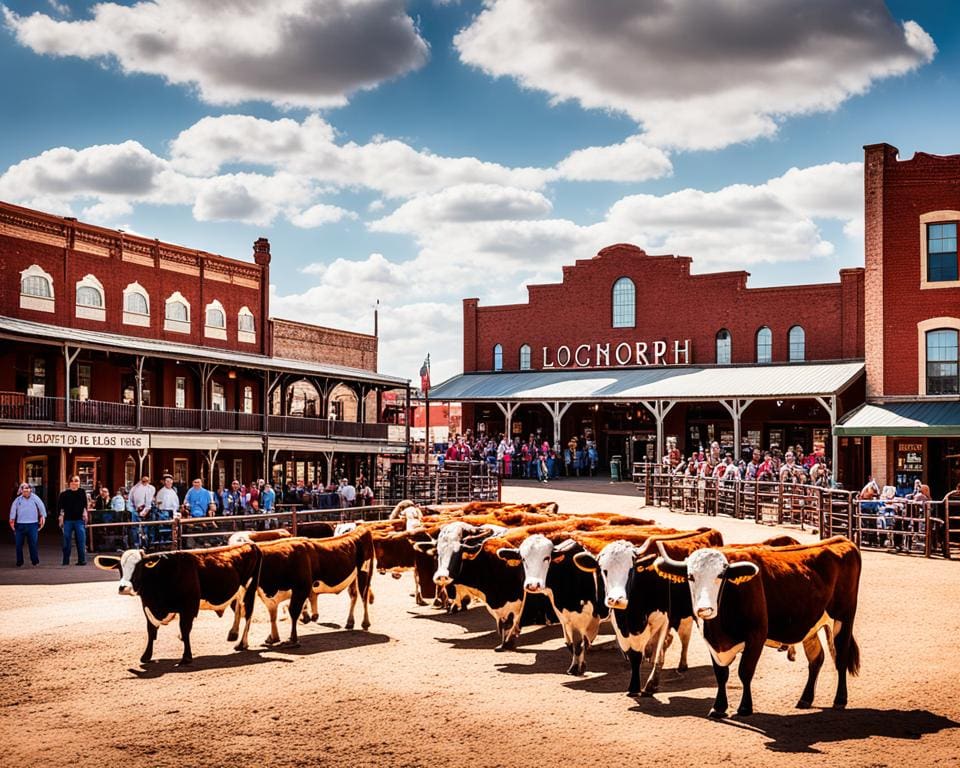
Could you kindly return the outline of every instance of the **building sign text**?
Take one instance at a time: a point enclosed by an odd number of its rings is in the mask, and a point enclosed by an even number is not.
[[[691,364],[691,339],[675,340],[670,345],[667,341],[659,340],[651,343],[643,342],[633,342],[582,344],[574,347],[562,345],[553,350],[545,345],[542,349],[542,368],[547,369],[558,367],[562,368],[571,367],[585,368],[594,367],[632,366],[685,365]]]

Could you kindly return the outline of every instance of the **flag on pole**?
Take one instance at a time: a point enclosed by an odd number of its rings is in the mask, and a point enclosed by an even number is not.
[[[428,394],[430,387],[430,356],[428,354],[420,370],[421,385],[424,395]]]

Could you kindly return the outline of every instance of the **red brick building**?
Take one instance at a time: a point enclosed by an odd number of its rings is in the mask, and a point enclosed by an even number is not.
[[[960,276],[958,272],[957,229],[960,224],[960,155],[944,156],[917,153],[910,159],[899,159],[897,149],[887,144],[865,146],[865,358],[867,374],[867,403],[843,421],[837,432],[864,452],[875,478],[909,491],[917,479],[929,484],[936,498],[960,483],[960,382],[958,378],[958,336],[960,332]]]
[[[481,307],[477,299],[464,299],[464,374],[437,387],[430,398],[462,400],[465,426],[487,433],[507,432],[525,438],[534,433],[565,446],[571,435],[595,439],[602,461],[617,454],[625,462],[655,458],[671,440],[686,454],[717,441],[736,454],[751,448],[795,445],[836,455],[830,428],[842,414],[863,401],[864,269],[841,270],[839,282],[770,288],[748,288],[748,273],[742,271],[694,275],[690,257],[649,255],[634,245],[617,244],[563,269],[562,283],[529,286],[527,304]]]
[[[143,472],[153,477],[170,470],[180,484],[201,476],[208,487],[265,477],[273,480],[321,483],[333,476],[373,475],[378,455],[406,453],[406,431],[384,407],[384,394],[406,389],[407,381],[377,373],[377,337],[269,317],[270,244],[263,237],[254,243],[251,262],[227,258],[0,203],[0,287],[0,486],[12,491],[20,479],[29,478],[47,500],[76,472],[86,485],[127,486]]]

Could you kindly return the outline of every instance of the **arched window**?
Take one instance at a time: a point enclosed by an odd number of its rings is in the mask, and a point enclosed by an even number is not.
[[[238,317],[238,331],[245,333],[255,333],[255,319],[253,313],[245,306],[239,310]]]
[[[213,328],[226,328],[225,313],[220,302],[216,301],[206,306],[206,326]]]
[[[137,314],[148,315],[149,311],[147,298],[144,294],[137,292],[131,292],[126,296],[125,303],[125,311]]]
[[[769,327],[764,326],[757,331],[756,338],[756,359],[757,363],[770,363],[772,359],[772,333]]]
[[[183,333],[190,333],[190,307],[189,303],[178,290],[167,298],[165,303],[164,326],[165,330]]]
[[[958,354],[960,334],[956,329],[939,328],[926,332],[926,395],[953,395],[960,394],[960,379],[957,374],[960,370],[960,358]]]
[[[52,276],[35,263],[27,268],[21,271],[20,307],[45,312],[54,312],[54,290]]]
[[[106,321],[104,288],[102,284],[93,274],[88,274],[76,283],[76,316],[80,318],[99,321]]]
[[[104,308],[104,290],[102,284],[95,276],[89,274],[76,283],[76,303],[78,307]]]
[[[519,366],[520,370],[531,370],[531,346],[525,344],[520,347],[519,354]]]
[[[789,356],[788,358],[790,362],[799,362],[805,360],[805,331],[801,326],[797,325],[790,328],[788,335],[788,344]]]
[[[716,336],[716,363],[719,365],[727,365],[731,363],[731,356],[732,338],[730,333],[726,328],[719,330]]]
[[[501,344],[496,344],[493,349],[493,371],[501,371],[503,367],[503,352]]]
[[[150,316],[149,297],[146,291],[137,281],[128,285],[123,292],[123,324],[134,325],[149,327],[150,323]]]
[[[622,277],[614,283],[612,294],[612,328],[630,328],[635,327],[635,285],[630,278]]]

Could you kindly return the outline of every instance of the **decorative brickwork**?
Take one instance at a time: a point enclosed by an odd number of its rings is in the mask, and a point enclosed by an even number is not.
[[[362,334],[310,325],[275,318],[271,320],[274,356],[279,358],[345,366],[377,372],[377,338],[371,335]]]

